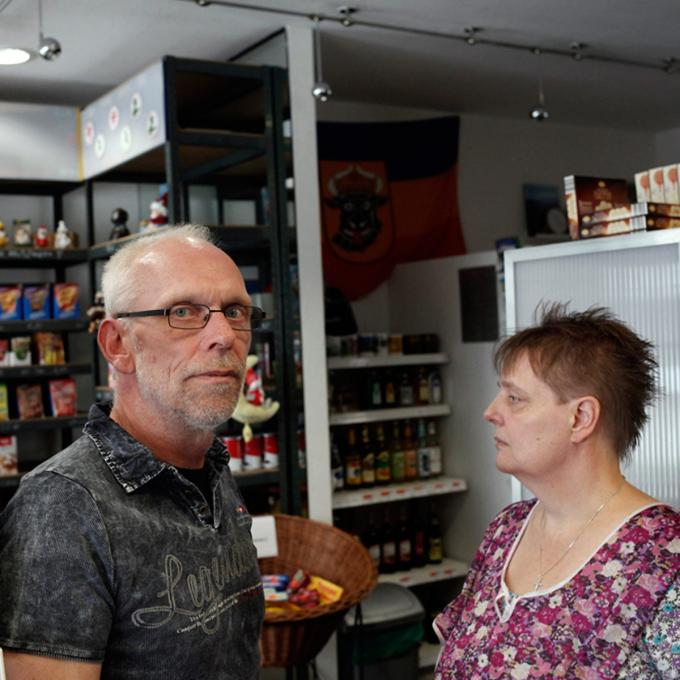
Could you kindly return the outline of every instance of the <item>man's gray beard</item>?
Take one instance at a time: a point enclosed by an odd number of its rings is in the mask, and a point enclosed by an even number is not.
[[[224,406],[214,408],[210,410],[203,408],[189,397],[182,401],[182,405],[172,404],[173,400],[167,389],[167,384],[158,384],[156,375],[147,375],[144,361],[138,359],[136,370],[137,374],[138,389],[144,402],[152,406],[155,411],[190,430],[205,432],[212,432],[231,417],[236,407],[242,386],[234,394],[234,388],[230,385],[224,385],[212,386],[216,390],[221,390],[224,394]]]

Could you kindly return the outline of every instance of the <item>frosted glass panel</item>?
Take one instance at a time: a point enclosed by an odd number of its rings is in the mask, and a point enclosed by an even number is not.
[[[506,269],[513,268],[508,283],[507,323],[509,332],[532,324],[537,305],[543,301],[570,302],[570,309],[581,310],[593,305],[606,306],[643,336],[655,342],[660,370],[660,384],[663,396],[651,413],[650,421],[625,473],[630,481],[655,497],[679,507],[680,503],[680,249],[678,243],[651,244],[638,247],[616,246],[617,236],[607,250],[599,242],[595,251],[589,253],[586,243],[570,244],[565,247],[537,248],[525,253],[513,252],[506,255]]]

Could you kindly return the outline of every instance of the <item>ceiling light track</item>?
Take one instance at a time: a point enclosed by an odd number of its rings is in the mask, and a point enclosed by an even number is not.
[[[359,19],[346,13],[347,6],[342,6],[338,9],[339,15],[312,14],[297,10],[258,6],[242,2],[233,2],[229,0],[210,0],[209,4],[203,0],[178,0],[201,5],[207,4],[229,8],[310,19],[316,16],[321,20],[339,23],[348,26],[358,26],[452,40],[478,45],[484,45],[501,48],[526,51],[532,49],[533,45],[497,40],[480,36],[481,28],[475,27],[472,35],[469,28],[464,29],[461,34],[446,33],[439,31],[402,26]],[[599,55],[591,52],[585,53],[580,50],[576,55],[573,45],[583,45],[574,41],[567,49],[560,49],[540,46],[541,54],[566,57],[570,59],[596,61],[618,65],[642,68],[676,74],[677,70],[668,68],[668,61],[676,61],[672,58],[662,60],[658,63],[642,61],[615,56]]]

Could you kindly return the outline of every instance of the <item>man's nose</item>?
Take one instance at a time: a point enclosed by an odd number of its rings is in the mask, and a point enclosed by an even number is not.
[[[203,330],[212,346],[214,344],[221,345],[228,348],[232,346],[236,338],[236,333],[222,311],[211,311],[209,320]]]

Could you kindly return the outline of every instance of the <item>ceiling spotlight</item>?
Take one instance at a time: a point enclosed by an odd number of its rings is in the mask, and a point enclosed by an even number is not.
[[[341,24],[346,27],[352,26],[354,22],[352,17],[358,10],[355,6],[343,5],[338,7],[338,11],[342,18],[341,20]]]
[[[44,36],[42,28],[42,0],[39,0],[39,53],[42,58],[49,61],[56,59],[61,53],[62,49],[59,41],[54,38]]]
[[[19,65],[25,63],[35,55],[25,49],[12,47],[0,47],[0,66],[4,66]]]
[[[315,74],[315,82],[312,89],[312,94],[314,98],[321,102],[326,102],[332,95],[332,90],[329,84],[325,82],[322,76],[322,62],[319,24],[321,20],[321,16],[315,15],[311,18],[314,23],[313,33],[314,35],[314,52]]]
[[[573,60],[580,61],[584,59],[585,55],[583,51],[587,46],[586,44],[577,41],[573,41],[569,46]]]
[[[195,4],[196,4],[201,7],[206,7],[212,4],[210,1],[211,0],[195,0]]]
[[[478,43],[477,39],[477,35],[482,29],[478,27],[464,27],[465,40],[467,44],[472,46]]]
[[[539,122],[549,119],[549,114],[545,106],[542,76],[539,69],[538,96],[538,103],[529,110],[529,117],[533,120]],[[537,55],[541,55],[541,50],[539,48],[535,48],[531,51]]]

